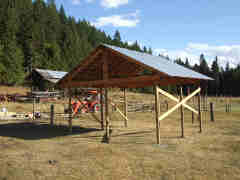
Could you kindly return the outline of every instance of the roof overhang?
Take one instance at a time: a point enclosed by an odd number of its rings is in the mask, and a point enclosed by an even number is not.
[[[105,45],[100,45],[91,53],[85,59],[81,61],[79,65],[63,77],[57,84],[62,88],[90,87],[99,88],[113,87],[130,88],[137,88],[158,85],[164,86],[171,85],[196,84],[203,80],[213,80],[208,77],[196,72],[173,63],[166,60],[161,57],[153,56],[146,54],[128,50],[116,47]],[[176,71],[172,70],[176,68]]]

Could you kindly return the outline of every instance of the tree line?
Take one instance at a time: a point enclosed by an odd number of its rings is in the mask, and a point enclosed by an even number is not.
[[[74,67],[95,48],[100,44],[104,43],[142,52],[153,54],[152,49],[145,46],[141,48],[137,41],[131,44],[124,42],[121,38],[120,32],[117,29],[113,37],[91,25],[88,21],[83,18],[78,20],[71,16],[67,16],[63,6],[58,9],[55,4],[55,0],[20,0],[5,0],[0,2],[0,84],[13,85],[23,84],[25,76],[30,72],[32,68],[38,68],[65,71],[69,71]],[[214,78],[216,80],[208,83],[208,92],[211,94],[231,94],[236,96],[240,94],[240,89],[237,84],[240,80],[240,66],[231,69],[228,65],[225,69],[219,67],[217,56],[210,69],[203,55],[200,55],[200,65],[190,66],[188,59],[184,62],[180,59],[175,60],[175,62]],[[148,92],[150,88],[143,88],[139,91]]]
[[[175,60],[175,62],[186,67],[194,70],[201,73],[213,78],[215,80],[213,81],[209,81],[201,84],[204,89],[205,93],[209,95],[216,96],[239,96],[240,94],[240,84],[239,86],[240,80],[240,63],[237,67],[233,68],[230,68],[229,63],[227,63],[225,68],[219,66],[218,59],[217,55],[210,66],[208,64],[204,56],[204,54],[201,54],[199,60],[199,64],[200,65],[196,64],[192,67],[189,63],[189,59],[187,57],[185,61],[185,62],[179,58]],[[185,94],[186,92],[187,91],[185,87]]]

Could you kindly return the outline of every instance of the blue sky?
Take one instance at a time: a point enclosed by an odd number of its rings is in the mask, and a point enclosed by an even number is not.
[[[68,16],[73,16],[77,19],[85,19],[89,21],[95,26],[112,35],[117,29],[121,32],[122,39],[130,43],[136,40],[141,44],[152,48],[156,54],[160,53],[166,55],[168,54],[171,58],[181,57],[182,58],[189,57],[192,63],[198,62],[200,53],[204,53],[209,63],[211,63],[215,56],[219,56],[220,65],[224,65],[229,61],[232,66],[236,65],[240,63],[240,38],[239,34],[240,30],[240,10],[240,0],[56,0],[57,6],[63,5]]]

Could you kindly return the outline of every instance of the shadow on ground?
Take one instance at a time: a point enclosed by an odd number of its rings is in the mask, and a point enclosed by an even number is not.
[[[80,134],[86,134],[95,131],[100,131],[100,129],[92,128],[85,128],[78,126],[73,126],[72,131],[72,133],[70,133],[68,127],[66,126],[50,126],[49,124],[33,123],[11,123],[7,124],[0,124],[0,136],[7,137],[13,137],[28,140],[35,140],[52,138],[64,136]]]

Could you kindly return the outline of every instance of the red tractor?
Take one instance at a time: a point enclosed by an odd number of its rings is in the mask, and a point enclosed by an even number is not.
[[[92,91],[88,91],[87,96],[83,98],[83,100],[72,101],[72,105],[73,115],[78,114],[76,113],[81,113],[96,112],[100,110],[100,98],[99,94],[97,90],[90,90]]]

